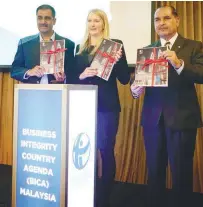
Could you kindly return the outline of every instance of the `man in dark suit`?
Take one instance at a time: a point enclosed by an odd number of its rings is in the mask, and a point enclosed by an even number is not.
[[[168,87],[147,87],[145,90],[145,95],[142,114],[142,122],[147,160],[148,172],[148,187],[149,191],[148,206],[159,207],[167,206],[163,202],[166,180],[166,167],[169,159],[170,166],[172,173],[173,192],[175,196],[174,205],[180,207],[191,206],[188,199],[193,189],[193,158],[195,147],[197,128],[202,127],[201,115],[194,83],[203,83],[203,64],[202,43],[184,38],[176,32],[179,25],[179,18],[175,8],[167,5],[156,10],[154,17],[155,29],[161,39],[149,46],[152,47],[159,47],[168,44],[170,49],[163,52],[162,57],[167,59],[169,64],[168,74],[169,78]],[[134,98],[138,98],[145,88],[131,84],[131,90]]]
[[[70,40],[66,38],[60,36],[54,32],[53,27],[56,22],[55,14],[55,10],[52,6],[48,5],[42,5],[37,8],[36,13],[38,29],[39,29],[39,34],[23,38],[19,42],[18,48],[12,65],[11,72],[11,77],[22,82],[27,83],[39,83],[43,84],[60,82],[58,83],[64,83],[67,76],[67,82],[71,82],[71,78],[72,70],[74,59],[74,50],[75,44]],[[64,73],[58,72],[59,73],[44,75],[44,68],[40,66],[40,41],[47,41],[62,40],[65,39],[65,48],[68,48],[65,52]]]

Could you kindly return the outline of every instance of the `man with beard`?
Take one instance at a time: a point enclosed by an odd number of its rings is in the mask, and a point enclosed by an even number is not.
[[[75,44],[70,40],[59,35],[53,30],[53,26],[55,25],[56,21],[55,15],[56,15],[55,9],[49,5],[40,5],[36,10],[37,23],[39,34],[30,36],[24,38],[19,41],[18,48],[14,60],[12,64],[11,73],[11,77],[22,82],[27,83],[37,83],[41,84],[56,83],[63,83],[68,82],[69,84],[72,80],[72,68],[74,60],[74,50]],[[52,74],[44,75],[44,68],[40,66],[40,42],[52,41],[65,39],[65,47],[67,50],[65,51],[64,72],[59,72]]]

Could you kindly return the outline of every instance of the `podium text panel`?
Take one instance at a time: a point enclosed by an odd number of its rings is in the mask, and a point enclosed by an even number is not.
[[[61,138],[62,96],[62,91],[58,90],[19,90],[18,95],[18,107],[17,142],[17,168],[16,181],[17,179],[16,188],[16,207],[30,206],[28,207],[44,206],[55,207],[60,206],[60,193],[61,165]]]

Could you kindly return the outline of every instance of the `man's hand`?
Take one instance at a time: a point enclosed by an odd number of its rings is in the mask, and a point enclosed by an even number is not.
[[[88,67],[83,71],[84,72],[80,74],[79,79],[82,80],[87,78],[88,77],[92,77],[96,76],[98,72],[97,73],[97,69],[89,67]]]
[[[64,81],[66,77],[65,73],[63,72],[58,72],[53,74],[56,80],[53,81],[56,82],[60,82],[58,83],[63,82],[64,82]]]
[[[181,67],[182,63],[182,62],[177,56],[175,51],[167,50],[168,51],[163,51],[161,56],[170,62],[170,63],[175,69],[179,69]]]
[[[135,83],[135,81],[130,87],[133,97],[134,98],[139,98],[140,96],[144,91],[145,87],[143,86],[136,86]]]
[[[43,67],[36,65],[38,66],[36,66],[33,68],[27,71],[26,75],[29,76],[33,76],[42,77],[44,74],[45,69]]]

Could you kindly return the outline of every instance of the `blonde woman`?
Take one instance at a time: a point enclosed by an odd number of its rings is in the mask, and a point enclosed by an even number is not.
[[[100,164],[102,163],[102,166],[100,166],[101,172],[97,173],[99,176],[96,183],[97,187],[96,197],[97,207],[109,207],[109,195],[110,195],[114,179],[116,166],[115,163],[114,151],[115,139],[117,132],[119,120],[119,114],[121,109],[119,99],[117,85],[117,79],[123,84],[128,84],[130,77],[130,75],[126,59],[125,52],[123,47],[116,55],[116,63],[108,81],[102,79],[97,76],[97,68],[90,68],[91,62],[103,38],[109,39],[109,24],[106,13],[103,11],[98,9],[94,9],[89,12],[87,19],[87,25],[85,34],[83,42],[77,46],[75,59],[76,61],[76,75],[77,83],[82,84],[89,84],[98,86],[98,98],[97,143],[98,153],[101,157]],[[121,43],[123,42],[119,40],[113,39],[115,41]]]

